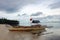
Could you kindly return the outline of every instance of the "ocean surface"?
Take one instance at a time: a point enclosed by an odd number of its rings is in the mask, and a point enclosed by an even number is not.
[[[49,28],[49,26],[53,26],[53,28],[60,28],[60,22],[40,22],[39,24],[48,26]],[[19,23],[19,25],[26,26],[31,26],[33,24],[29,21],[31,20],[25,19],[26,20],[21,19]],[[28,21],[27,22],[27,20],[28,20]]]
[[[57,28],[55,29],[60,28],[60,22],[54,22],[56,23],[52,22],[47,22],[43,23],[43,22],[39,24],[45,25],[49,26],[47,27],[52,26],[52,28]]]

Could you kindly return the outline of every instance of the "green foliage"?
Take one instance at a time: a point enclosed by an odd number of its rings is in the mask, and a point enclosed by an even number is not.
[[[19,21],[15,20],[10,20],[3,18],[5,19],[1,18],[3,19],[0,19],[0,24],[8,24],[14,26],[18,25],[19,23]]]

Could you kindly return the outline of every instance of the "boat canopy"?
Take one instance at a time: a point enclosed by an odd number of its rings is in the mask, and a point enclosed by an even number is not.
[[[40,21],[38,20],[33,20],[32,23],[40,23]]]

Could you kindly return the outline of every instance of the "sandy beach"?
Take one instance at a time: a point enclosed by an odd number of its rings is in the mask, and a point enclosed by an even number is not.
[[[60,40],[60,29],[52,29],[54,28],[50,29],[46,29],[48,30],[46,32],[41,34],[41,36],[32,35],[31,33],[25,32],[16,32],[18,31],[12,32],[7,29],[9,28],[5,26],[7,25],[1,24],[0,25],[0,40]]]

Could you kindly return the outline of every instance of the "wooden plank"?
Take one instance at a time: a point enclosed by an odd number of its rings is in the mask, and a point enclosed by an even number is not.
[[[9,30],[25,30],[23,31],[27,30],[25,31],[31,30],[29,31],[34,30],[45,30],[45,28],[41,28],[43,27],[39,28],[9,28]]]

